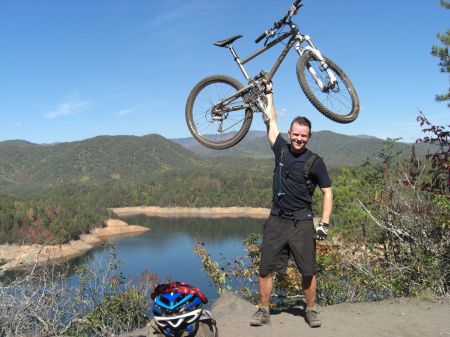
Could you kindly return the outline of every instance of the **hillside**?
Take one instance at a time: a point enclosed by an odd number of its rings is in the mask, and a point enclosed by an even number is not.
[[[377,160],[378,153],[383,146],[384,140],[369,136],[350,136],[336,133],[329,131],[318,131],[313,133],[312,137],[308,145],[310,150],[319,154],[324,158],[328,166],[333,167],[354,166],[362,164],[366,159]],[[238,144],[232,148],[220,151],[208,149],[196,142],[193,137],[174,139],[172,140],[191,151],[202,156],[215,157],[227,156],[238,157],[272,158],[272,154],[267,139],[266,133],[262,131],[250,131],[246,137]],[[412,144],[398,142],[396,145],[396,150],[402,150],[407,156],[410,153]],[[424,144],[417,144],[416,148],[418,156],[424,156],[427,152],[427,146]],[[286,139],[288,134],[283,134]]]
[[[266,132],[260,131],[249,131],[243,140],[234,147],[224,150],[219,151],[206,148],[195,140],[193,137],[172,139],[171,140],[181,145],[187,149],[197,154],[204,156],[220,157],[224,156],[229,157],[242,157],[265,158],[272,158],[272,154],[267,139]]]
[[[141,137],[133,136],[100,136],[80,141],[50,144],[35,144],[20,140],[15,140],[0,142],[0,193],[21,195],[40,194],[63,184],[80,184],[95,185],[114,181],[135,182],[150,175],[176,170],[184,171],[183,175],[189,171],[208,171],[212,174],[222,174],[226,172],[236,172],[253,171],[258,167],[265,168],[262,172],[270,176],[273,159],[265,132],[252,131],[236,146],[230,149],[219,151],[211,150],[204,147],[191,137],[187,138],[170,140],[155,134]],[[383,145],[383,140],[365,136],[349,136],[326,131],[315,132],[308,146],[313,151],[321,155],[329,168],[356,166],[360,165],[369,158],[373,161],[377,160],[379,152]],[[411,144],[397,143],[396,150],[402,149],[407,156],[410,152]],[[424,144],[418,144],[417,151],[419,156],[427,152]],[[171,177],[174,173],[168,173]]]
[[[0,142],[0,191],[4,193],[15,193],[24,194],[41,191],[61,183],[67,183],[88,182],[94,184],[113,180],[135,180],[149,173],[196,163],[199,157],[177,144],[158,135],[148,135],[143,137],[127,136],[100,136],[80,141],[54,144],[50,145],[40,145],[18,140]]]

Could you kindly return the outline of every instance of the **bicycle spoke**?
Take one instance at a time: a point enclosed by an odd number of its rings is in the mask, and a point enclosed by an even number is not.
[[[204,87],[197,95],[193,108],[193,120],[198,133],[205,139],[215,142],[223,142],[233,137],[235,133],[240,130],[245,119],[245,109],[234,110],[234,107],[244,107],[244,102],[242,97],[238,97],[223,107],[222,114],[218,114],[214,115],[213,111],[213,107],[232,95],[236,92],[236,88],[225,82],[213,82]]]

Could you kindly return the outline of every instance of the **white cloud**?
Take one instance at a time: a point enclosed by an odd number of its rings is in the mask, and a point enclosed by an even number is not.
[[[211,2],[206,2],[202,0],[192,0],[183,4],[166,2],[166,8],[163,12],[159,13],[156,17],[152,18],[148,28],[153,29],[157,28],[159,29],[165,27],[169,24],[177,23],[190,18],[195,17],[195,14],[202,13],[206,15],[212,12],[217,11],[222,7],[227,5],[226,2],[217,1]]]
[[[43,114],[44,118],[51,119],[63,116],[74,114],[83,110],[85,110],[89,108],[92,102],[88,100],[82,101],[75,100],[72,100],[58,104],[57,108],[54,110]]]
[[[280,109],[278,112],[277,110],[277,115],[280,116],[285,116],[287,112],[287,108],[284,108]]]
[[[118,117],[122,117],[130,114],[133,110],[131,109],[124,109],[120,110],[117,114]]]

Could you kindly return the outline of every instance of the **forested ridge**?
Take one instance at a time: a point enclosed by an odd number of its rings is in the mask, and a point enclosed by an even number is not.
[[[313,126],[312,136],[308,144],[308,148],[312,151],[317,153],[324,158],[328,165],[332,167],[351,167],[361,165],[368,157],[374,162],[379,161],[378,154],[379,150],[383,147],[384,140],[367,135],[351,136],[323,130],[321,131],[315,131]],[[266,132],[258,131],[250,131],[242,141],[238,145],[228,149],[219,151],[209,149],[204,147],[192,138],[182,138],[173,140],[187,149],[197,154],[210,157],[238,157],[245,158],[250,157],[254,158],[271,159],[273,155],[267,140]],[[409,152],[412,144],[403,142],[399,138],[394,146],[399,151],[403,151],[406,156]],[[429,147],[423,144],[416,144],[416,151],[418,156],[422,158],[428,153]],[[282,134],[287,139],[287,134]]]
[[[34,144],[29,142],[18,140],[0,142],[0,193],[26,196],[39,195],[63,184],[72,183],[76,184],[83,183],[96,185],[112,181],[136,181],[156,172],[179,168],[186,170],[209,165],[217,165],[216,172],[234,163],[238,170],[267,164],[264,160],[270,162],[274,159],[264,132],[251,132],[238,146],[222,151],[207,150],[192,139],[180,139],[172,141],[158,135],[136,136],[100,136],[80,141],[50,144]],[[383,145],[383,140],[372,137],[352,136],[341,135],[328,131],[320,131],[314,134],[308,147],[322,156],[329,167],[350,167],[360,165],[369,159],[374,162],[378,161],[377,153]],[[429,147],[419,143],[416,147],[417,155],[423,159]],[[408,155],[411,145],[397,141],[394,146]],[[253,159],[263,159],[254,163]]]
[[[81,141],[61,143],[46,145],[35,144],[23,141],[12,141],[0,142],[0,191],[17,195],[33,195],[40,194],[64,183],[80,183],[97,184],[115,180],[131,181],[147,175],[149,172],[162,171],[167,168],[185,165],[189,166],[199,161],[199,157],[177,145],[158,135],[148,135],[143,137],[129,136],[99,136]]]

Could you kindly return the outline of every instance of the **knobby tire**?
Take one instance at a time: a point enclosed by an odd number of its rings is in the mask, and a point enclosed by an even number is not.
[[[349,123],[355,120],[358,116],[360,108],[359,99],[355,90],[350,80],[338,65],[326,57],[322,55],[329,67],[334,73],[337,79],[339,86],[339,92],[332,92],[326,93],[322,92],[312,78],[308,70],[309,65],[316,65],[315,69],[318,74],[322,74],[322,82],[327,75],[325,71],[321,71],[319,67],[320,63],[312,52],[306,51],[298,61],[296,66],[297,76],[298,80],[303,91],[313,106],[328,118],[338,123]],[[307,78],[309,76],[309,82]]]
[[[185,113],[186,122],[191,133],[196,140],[206,147],[217,150],[221,150],[229,148],[240,142],[246,135],[252,123],[253,113],[250,109],[234,111],[225,117],[225,132],[220,132],[218,129],[220,122],[212,120],[211,109],[214,104],[240,90],[243,86],[240,82],[231,77],[223,75],[213,75],[203,79],[191,90],[186,104]],[[241,97],[238,101],[242,104],[245,100],[245,97]]]

